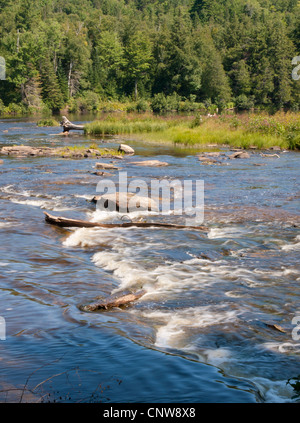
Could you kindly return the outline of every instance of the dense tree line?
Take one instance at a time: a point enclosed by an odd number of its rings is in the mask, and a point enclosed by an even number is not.
[[[12,109],[17,104],[38,111],[45,109],[56,111],[79,100],[84,107],[95,109],[99,99],[124,101],[128,99],[139,101],[152,99],[153,108],[158,107],[166,100],[193,102],[200,102],[206,105],[215,104],[220,110],[234,104],[238,109],[287,109],[298,110],[300,106],[300,82],[292,79],[292,58],[300,54],[300,2],[296,0],[64,0],[0,0],[0,55],[6,59],[6,81],[0,81],[0,109],[9,105]]]

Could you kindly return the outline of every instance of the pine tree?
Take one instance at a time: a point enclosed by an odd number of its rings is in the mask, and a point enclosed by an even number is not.
[[[57,76],[54,70],[53,64],[48,56],[44,58],[41,64],[41,72],[42,90],[42,94],[44,101],[47,105],[52,111],[58,111],[62,108],[64,104],[63,100],[63,96],[60,88]]]

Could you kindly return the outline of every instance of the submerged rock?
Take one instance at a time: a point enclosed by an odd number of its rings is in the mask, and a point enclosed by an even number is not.
[[[219,157],[221,156],[221,152],[205,152],[205,154],[204,152],[205,156],[212,157]]]
[[[95,171],[97,172],[92,172],[93,175],[100,176],[111,176],[112,174],[107,172],[101,171]]]
[[[0,152],[3,155],[25,156],[50,156],[55,154],[57,149],[55,149],[48,147],[37,147],[25,146],[20,145],[20,146],[3,146]]]
[[[216,162],[216,160],[209,157],[203,156],[198,156],[198,160],[202,162]]]
[[[198,159],[202,164],[207,165],[223,165],[223,158],[227,159],[224,153],[221,154],[221,152],[206,152],[198,156]],[[225,157],[221,157],[221,156],[225,156]]]
[[[95,166],[96,169],[107,169],[114,170],[119,169],[112,164],[104,163],[99,163],[101,162],[95,164]]]

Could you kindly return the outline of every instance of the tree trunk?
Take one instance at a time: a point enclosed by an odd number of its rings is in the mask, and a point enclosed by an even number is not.
[[[106,228],[127,228],[131,227],[150,228],[160,228],[181,229],[185,229],[189,230],[191,229],[203,231],[207,232],[208,228],[204,226],[191,226],[171,224],[164,223],[146,222],[128,222],[116,224],[105,224],[80,220],[70,219],[62,217],[57,217],[44,212],[45,216],[45,220],[47,223],[62,227],[81,227],[89,228],[93,227]]]
[[[138,81],[139,80],[135,79],[135,101],[137,101],[138,97]]]
[[[61,126],[63,126],[63,132],[69,132],[71,130],[84,130],[84,125],[76,125],[72,123],[64,116],[62,116]]]
[[[70,64],[68,76],[68,84],[69,98],[73,97],[72,96],[71,78],[72,74],[73,63],[71,60]]]

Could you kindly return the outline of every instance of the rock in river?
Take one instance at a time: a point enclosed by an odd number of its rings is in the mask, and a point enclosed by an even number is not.
[[[242,159],[243,157],[243,159],[250,158],[250,157],[249,153],[243,151],[239,151],[237,152],[236,152],[229,156],[230,159],[234,159],[238,158]]]
[[[167,162],[163,162],[156,160],[145,160],[147,161],[131,162],[131,164],[132,164],[140,166],[150,166],[154,167],[163,166],[168,166],[168,164]]]
[[[126,154],[134,154],[135,152],[133,148],[125,144],[120,144],[118,151],[120,152],[124,152]]]
[[[94,196],[91,201],[97,203],[98,209],[99,207],[103,210],[116,211],[125,212],[127,213],[133,211],[157,211],[158,207],[156,203],[153,199],[146,197],[139,196],[133,193],[125,193],[121,193],[111,194],[105,194],[101,196]]]
[[[95,168],[98,169],[106,169],[115,170],[118,168],[113,165],[114,164],[102,163],[99,162],[95,164]]]

